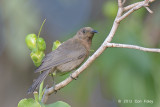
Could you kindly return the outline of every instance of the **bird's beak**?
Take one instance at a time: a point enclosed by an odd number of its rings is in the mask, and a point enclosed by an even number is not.
[[[94,33],[98,33],[98,31],[94,30],[92,31],[93,35]]]

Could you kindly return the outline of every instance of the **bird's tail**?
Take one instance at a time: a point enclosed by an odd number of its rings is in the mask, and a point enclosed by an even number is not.
[[[48,71],[43,71],[42,75],[41,73],[40,75],[33,83],[31,87],[29,88],[27,92],[28,92],[28,94],[35,92],[34,91],[40,84],[47,76],[50,72],[50,70],[46,70]]]

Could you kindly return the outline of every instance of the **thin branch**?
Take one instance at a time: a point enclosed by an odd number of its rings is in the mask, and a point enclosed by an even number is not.
[[[145,7],[148,12],[152,14],[153,12],[149,7]]]
[[[120,17],[115,21],[119,22],[121,21],[128,16],[136,10],[137,10],[143,7],[146,7],[150,4],[148,3],[155,1],[153,0],[144,0],[144,1],[133,4],[135,5],[130,5],[131,8],[132,6],[132,8]]]
[[[131,9],[139,4],[143,3],[145,1],[140,1],[142,2],[139,2],[129,5],[123,8],[125,9],[122,10],[127,11]],[[149,0],[149,3],[156,1],[154,0]]]
[[[124,5],[126,1],[127,0],[123,0],[122,5]]]
[[[124,11],[123,4],[122,0],[118,0],[118,5],[119,7],[116,18],[115,19],[111,30],[109,34],[105,40],[102,44],[91,57],[89,57],[85,63],[74,72],[70,75],[74,78],[75,78],[89,66],[97,57],[101,55],[104,50],[108,47],[110,46],[105,46],[112,41],[112,39],[116,32],[120,22],[124,19],[129,15],[139,8],[148,6],[149,5],[147,4],[152,2],[155,0],[148,0],[149,3],[144,2],[145,1],[139,2],[135,5],[135,3],[133,6],[133,4],[124,8],[126,9],[124,10],[128,10],[129,8],[129,11],[123,15],[122,15]],[[46,102],[50,94],[54,93],[55,91],[59,90],[69,84],[73,79],[70,77],[67,78],[63,81],[59,83],[53,87],[46,89],[43,96],[42,101],[43,103],[47,103]],[[141,47],[140,49],[145,49]],[[155,51],[154,49],[153,51]]]
[[[129,5],[125,7],[124,6],[124,11],[127,11],[131,9],[139,4],[140,4],[145,1],[140,1],[142,2],[139,2]]]
[[[112,43],[108,43],[107,42],[106,47],[110,47],[123,48],[135,49],[147,52],[155,52],[160,53],[160,49],[152,48],[147,48],[135,45],[124,44]]]
[[[118,5],[120,9],[122,6],[122,0],[118,0]]]

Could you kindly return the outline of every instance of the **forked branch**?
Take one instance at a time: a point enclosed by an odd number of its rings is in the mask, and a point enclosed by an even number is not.
[[[63,81],[59,83],[53,87],[46,89],[43,96],[42,101],[43,103],[47,103],[46,102],[50,94],[54,93],[55,91],[59,90],[67,85],[82,72],[99,56],[102,54],[107,47],[114,47],[127,48],[136,49],[144,51],[153,52],[160,52],[160,50],[158,49],[154,49],[146,48],[138,46],[132,45],[122,44],[110,43],[112,40],[113,36],[114,36],[121,21],[131,14],[132,13],[137,10],[143,7],[145,7],[151,14],[152,12],[148,7],[151,2],[156,1],[154,0],[146,0],[132,4],[128,6],[124,7],[124,4],[126,0],[118,0],[118,5],[119,9],[118,10],[117,15],[113,23],[112,29],[111,30],[109,34],[106,38],[104,42],[102,44],[96,51],[93,55],[89,57],[85,63],[74,72],[71,74],[73,78],[69,77],[67,78]],[[125,12],[127,13],[124,13]]]

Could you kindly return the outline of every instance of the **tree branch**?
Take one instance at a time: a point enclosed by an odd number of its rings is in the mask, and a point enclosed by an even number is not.
[[[145,1],[140,1],[142,2],[139,2],[129,5],[125,7],[124,8],[124,12],[129,10],[138,5],[139,4],[141,4]],[[150,3],[156,1],[154,0],[149,0]]]
[[[112,43],[108,43],[107,42],[106,47],[110,47],[123,48],[135,49],[147,52],[155,52],[160,53],[160,49],[152,48],[147,48],[135,45],[124,44]]]
[[[110,46],[111,47],[116,46],[118,47],[122,46],[122,44],[117,44],[119,45],[112,43],[110,43],[112,39],[115,34],[115,32],[116,32],[120,22],[136,10],[140,8],[148,6],[148,4],[154,1],[155,0],[146,0],[132,4],[124,8],[123,6],[125,2],[125,0],[121,1],[123,0],[118,0],[118,5],[119,9],[118,10],[117,15],[113,23],[112,29],[111,30],[109,34],[105,40],[102,44],[91,57],[89,57],[85,63],[74,72],[70,75],[74,78],[75,78],[89,66],[98,56],[100,56],[105,49]],[[59,83],[53,87],[46,89],[43,96],[42,101],[43,103],[47,103],[46,102],[50,94],[54,93],[55,91],[59,90],[69,84],[73,79],[70,77],[67,78],[63,81]],[[123,48],[132,47],[132,49],[146,50],[150,52],[155,52],[155,49],[152,49],[148,50],[148,48],[146,48],[130,45],[123,45],[123,47]],[[126,10],[130,10],[124,14],[123,13],[124,11],[128,11]]]
[[[135,11],[143,7],[147,7],[146,9],[151,13],[153,13],[147,6],[149,6],[149,3],[153,2],[155,0],[145,0],[141,2],[138,2],[129,6],[130,7],[126,6],[129,7],[126,9],[129,9],[129,10],[115,21],[119,22],[121,21],[128,16]],[[124,7],[124,9],[123,12],[125,9]],[[131,8],[132,9],[130,9],[130,8]]]

